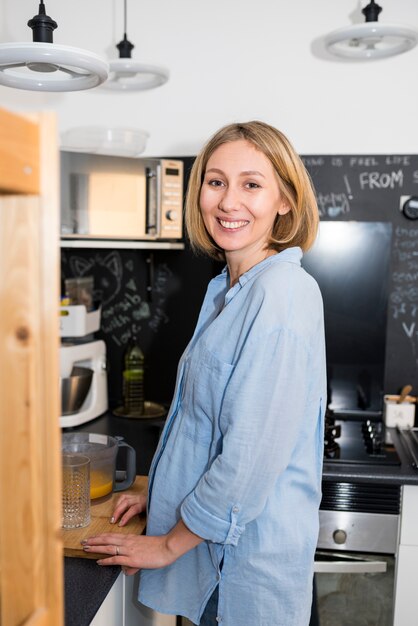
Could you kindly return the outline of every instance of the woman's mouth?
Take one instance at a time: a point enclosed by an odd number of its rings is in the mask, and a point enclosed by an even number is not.
[[[218,223],[224,228],[230,230],[236,230],[244,227],[249,224],[249,220],[226,221],[218,218]]]

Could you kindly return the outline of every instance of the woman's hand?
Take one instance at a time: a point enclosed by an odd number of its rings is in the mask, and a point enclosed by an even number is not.
[[[108,557],[97,561],[98,565],[120,565],[125,573],[129,575],[136,573],[139,569],[160,568],[170,564],[177,558],[168,548],[166,535],[158,536],[151,536],[128,534],[106,533],[82,541],[84,552],[104,554]]]
[[[113,524],[119,521],[119,526],[125,526],[128,521],[133,517],[145,511],[147,503],[147,496],[143,493],[138,495],[121,495],[118,500],[110,521]]]
[[[83,540],[82,542],[84,552],[104,554],[108,557],[97,561],[98,565],[120,565],[125,573],[129,575],[135,574],[140,568],[160,568],[169,565],[181,556],[202,542],[202,538],[195,534],[186,527],[181,519],[168,534],[159,536],[152,536],[128,534],[123,535],[116,532],[103,534]],[[128,512],[133,508],[131,502]],[[133,497],[126,496],[127,500]]]

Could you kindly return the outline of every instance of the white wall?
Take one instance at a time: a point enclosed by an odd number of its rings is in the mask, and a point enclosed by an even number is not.
[[[287,134],[301,153],[418,153],[418,48],[393,58],[369,62],[343,62],[321,58],[320,38],[329,31],[364,19],[359,12],[369,0],[197,0],[128,0],[128,37],[136,45],[133,55],[136,60],[168,67],[171,73],[169,83],[155,90],[132,93],[110,93],[99,88],[81,92],[54,94],[23,91],[0,86],[0,106],[18,110],[51,109],[57,111],[61,130],[92,124],[143,129],[151,133],[145,155],[193,155],[213,131],[225,123],[258,118],[274,124]],[[47,12],[60,25],[53,36],[56,43],[83,47],[112,58],[117,56],[115,45],[123,36],[123,0],[45,0]],[[0,0],[0,42],[31,41],[31,32],[25,23],[37,12],[38,0]],[[418,0],[378,0],[382,8],[380,22],[400,22],[418,29]]]

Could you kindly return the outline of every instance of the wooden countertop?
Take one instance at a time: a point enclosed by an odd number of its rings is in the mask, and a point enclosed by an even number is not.
[[[62,530],[63,541],[64,545],[64,556],[71,557],[98,559],[98,554],[84,552],[81,545],[81,540],[87,537],[103,533],[142,534],[146,525],[146,519],[145,515],[137,516],[129,521],[126,526],[120,527],[116,524],[110,524],[110,518],[118,498],[122,493],[127,494],[133,494],[146,493],[147,489],[147,476],[137,476],[133,486],[129,489],[122,492],[114,493],[107,497],[98,499],[96,503],[92,500],[91,509],[91,522],[88,527],[70,530]]]

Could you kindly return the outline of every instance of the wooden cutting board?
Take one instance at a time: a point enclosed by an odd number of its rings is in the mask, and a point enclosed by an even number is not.
[[[111,524],[109,521],[115,507],[116,502],[122,492],[110,494],[111,496],[99,499],[94,504],[94,499],[91,503],[91,523],[87,527],[69,530],[62,530],[63,541],[64,545],[64,556],[95,559],[99,558],[97,554],[84,552],[81,545],[81,540],[85,538],[103,533],[142,534],[146,525],[146,515],[136,516],[129,521],[126,526],[120,527],[116,524]],[[127,494],[133,494],[146,493],[147,489],[147,477],[143,476],[137,476],[133,486],[122,493]]]

